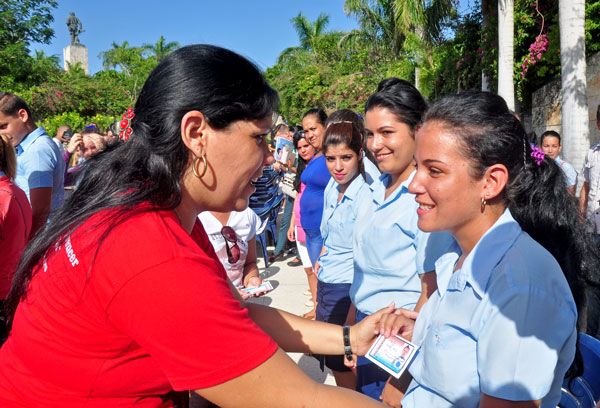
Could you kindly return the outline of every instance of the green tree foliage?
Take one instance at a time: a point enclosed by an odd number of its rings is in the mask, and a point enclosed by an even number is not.
[[[57,6],[57,2],[50,0],[3,0],[0,4],[0,49],[4,49],[7,45],[22,43],[28,45],[32,42],[49,43],[54,34],[53,30],[50,26],[54,19],[51,13],[52,9]]]
[[[13,54],[19,55],[26,64],[20,67],[14,66],[14,60],[0,58],[0,71],[5,66],[10,71],[8,75],[0,76],[0,89],[18,94],[26,100],[32,109],[36,120],[40,120],[53,128],[59,120],[67,115],[73,128],[78,128],[78,122],[98,121],[110,123],[114,118],[118,118],[129,107],[133,106],[142,87],[151,70],[158,64],[159,57],[172,51],[175,47],[174,43],[169,43],[161,36],[151,52],[149,48],[131,46],[126,42],[119,44],[113,43],[112,48],[102,53],[105,69],[91,76],[85,74],[80,65],[72,66],[66,72],[59,68],[57,56],[47,56],[42,52],[36,51],[34,56],[28,55],[26,47],[18,46],[8,47]],[[25,78],[19,71],[27,72]]]
[[[58,65],[55,58],[39,54],[34,57],[30,56],[29,44],[33,42],[49,43],[54,34],[50,26],[53,20],[51,12],[56,6],[56,1],[38,0],[3,0],[0,4],[0,89],[19,89],[46,80],[50,71],[57,69]]]
[[[179,42],[166,42],[166,39],[161,35],[158,41],[154,44],[145,44],[142,46],[142,50],[150,52],[150,55],[158,61],[162,60],[166,56],[180,47]]]
[[[586,56],[589,56],[600,51],[600,1],[586,1],[586,17],[585,26]]]

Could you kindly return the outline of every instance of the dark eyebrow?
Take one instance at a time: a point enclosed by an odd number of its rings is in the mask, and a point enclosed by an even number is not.
[[[433,159],[427,159],[422,161],[424,162],[422,163],[427,164],[437,164],[435,163],[446,164],[442,161]]]

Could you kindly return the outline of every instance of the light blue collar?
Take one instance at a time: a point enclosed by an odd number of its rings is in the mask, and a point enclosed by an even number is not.
[[[493,268],[498,264],[523,230],[512,216],[507,208],[502,215],[494,224],[481,238],[464,261],[460,270],[456,271],[456,279],[452,286],[462,291],[468,282],[481,297],[485,294]],[[455,265],[462,252],[455,240],[448,252],[436,261],[436,268],[438,289],[442,295],[448,289]]]
[[[365,182],[360,172],[358,175],[350,184],[346,189],[342,198],[342,199],[346,198],[351,200],[355,199],[358,193]],[[336,189],[339,194],[340,189],[340,185],[336,183]]]
[[[381,205],[387,202],[393,201],[400,195],[408,192],[408,186],[416,174],[416,170],[414,170],[405,181],[404,181],[385,199],[385,191],[387,186],[391,181],[391,175],[384,173],[381,174],[378,182],[374,182],[370,187],[373,193],[373,200],[376,204]]]
[[[27,148],[33,144],[35,140],[45,134],[46,134],[46,129],[45,131],[44,127],[41,126],[37,128],[23,139],[18,146],[18,154],[20,154],[25,151],[27,150]]]

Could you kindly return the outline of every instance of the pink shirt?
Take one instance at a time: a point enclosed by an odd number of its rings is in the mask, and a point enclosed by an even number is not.
[[[21,256],[23,249],[27,243],[32,223],[32,211],[29,203],[26,194],[7,177],[2,173],[0,173],[0,300],[5,299],[9,291],[16,268]]]
[[[301,242],[306,242],[306,238],[305,233],[301,225],[300,206],[300,200],[303,192],[306,186],[305,183],[300,183],[300,191],[297,195],[295,199],[293,211],[295,216],[295,225],[297,228],[296,239]]]

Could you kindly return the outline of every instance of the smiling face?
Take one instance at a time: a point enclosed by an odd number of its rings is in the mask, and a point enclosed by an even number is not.
[[[208,170],[200,181],[203,185],[202,197],[204,210],[225,212],[226,211],[243,211],[247,206],[250,195],[256,190],[251,182],[261,176],[264,167],[273,163],[274,159],[267,146],[266,137],[271,127],[271,116],[260,120],[237,120],[224,129],[215,129],[208,127],[206,137],[204,153],[208,163]]]
[[[315,150],[313,146],[309,144],[306,138],[301,138],[300,140],[299,138],[297,145],[298,145],[297,150],[299,154],[302,159],[308,162],[314,155],[315,154]]]
[[[558,156],[562,148],[560,141],[557,137],[553,136],[545,136],[542,141],[541,146],[542,151],[552,159],[556,159]]]
[[[357,154],[345,144],[339,144],[337,145],[328,146],[326,152],[324,152],[327,167],[334,180],[344,188],[348,186],[356,177],[359,173],[359,160]]]
[[[325,132],[325,128],[322,124],[318,122],[318,119],[316,115],[308,115],[302,119],[302,127],[306,134],[306,138],[311,145],[316,149],[314,150],[320,151],[322,147],[323,136]]]
[[[468,162],[459,151],[456,137],[445,127],[438,122],[427,122],[419,131],[416,137],[416,146],[415,157],[417,164],[417,172],[409,186],[409,191],[416,195],[416,200],[419,205],[417,212],[419,217],[418,224],[420,229],[427,232],[436,231],[447,231],[456,237],[476,235],[481,228],[480,217],[482,213],[481,208],[481,198],[484,194],[484,179],[477,180],[472,176]]]
[[[392,176],[392,184],[406,180],[414,169],[413,164],[413,157],[415,146],[415,141],[412,134],[411,128],[406,124],[398,120],[398,118],[390,109],[379,107],[375,107],[366,112],[365,122],[368,149],[374,154],[380,170]]]

